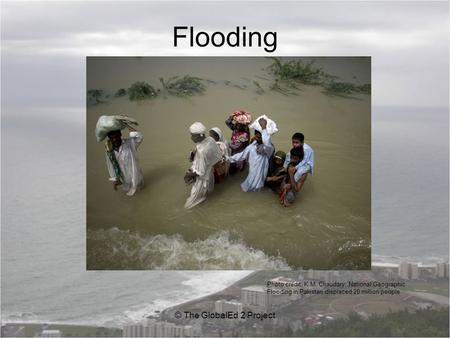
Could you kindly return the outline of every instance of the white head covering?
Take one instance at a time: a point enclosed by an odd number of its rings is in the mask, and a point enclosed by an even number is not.
[[[250,126],[250,128],[252,128],[260,132],[262,132],[262,129],[259,123],[259,119],[263,118],[267,120],[267,125],[266,129],[269,135],[271,135],[277,132],[278,131],[276,123],[265,115],[261,115],[263,116],[259,116]]]
[[[189,128],[190,133],[193,134],[205,134],[206,132],[206,127],[200,122],[194,122]]]
[[[219,141],[216,142],[219,147],[221,151],[223,156],[227,155],[228,157],[231,153],[231,151],[229,147],[228,143],[224,138],[222,131],[218,127],[214,127],[210,129],[213,130],[219,137]]]
[[[210,129],[213,130],[219,137],[219,141],[221,142],[225,142],[225,140],[222,132],[219,127],[214,127]]]

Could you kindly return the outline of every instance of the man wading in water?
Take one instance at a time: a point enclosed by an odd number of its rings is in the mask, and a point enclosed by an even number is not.
[[[201,122],[196,122],[190,126],[191,139],[196,144],[195,149],[191,154],[192,165],[183,178],[187,184],[193,184],[190,195],[185,204],[185,208],[189,209],[204,201],[206,198],[207,193],[213,192],[214,186],[214,180],[213,169],[214,165],[222,159],[222,154],[214,139],[206,135],[206,128]]]
[[[144,181],[142,173],[139,167],[139,163],[136,154],[137,149],[143,139],[142,133],[135,131],[131,131],[128,138],[122,140],[122,134],[120,130],[109,131],[107,135],[108,139],[105,144],[106,152],[106,163],[111,180],[115,191],[120,184],[125,191],[127,191],[128,196],[134,195],[137,190],[143,187]]]

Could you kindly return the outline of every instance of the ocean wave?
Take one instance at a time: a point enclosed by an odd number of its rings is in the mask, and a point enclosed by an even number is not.
[[[186,277],[188,278],[182,282],[182,285],[189,287],[192,293],[194,293],[200,296],[213,293],[223,289],[238,280],[248,275],[253,271],[250,270],[240,270],[236,271],[188,271]],[[207,285],[205,282],[206,279]]]
[[[240,279],[248,275],[251,271],[238,270],[240,271],[176,271],[162,272],[153,278],[144,280],[130,289],[131,296],[134,295],[135,302],[115,296],[113,303],[105,302],[106,297],[99,293],[97,302],[93,303],[94,307],[89,306],[83,298],[78,299],[79,306],[86,308],[87,312],[73,311],[69,308],[61,314],[59,302],[52,302],[57,306],[51,306],[44,309],[40,308],[40,313],[2,311],[2,323],[64,324],[71,325],[84,325],[114,327],[123,327],[124,325],[142,322],[148,316],[155,315],[167,308],[220,291]],[[162,282],[172,278],[172,286],[167,289],[149,293],[145,288],[155,280]],[[105,289],[101,292],[109,292],[109,289]],[[121,288],[126,287],[120,283]],[[178,281],[173,285],[174,280]],[[47,312],[44,316],[42,312]]]
[[[157,315],[162,311],[173,306],[217,292],[222,290],[238,280],[248,275],[252,271],[225,271],[221,272],[211,271],[198,272],[191,271],[179,272],[187,278],[180,283],[187,288],[179,288],[183,292],[173,297],[167,297],[163,299],[156,299],[148,303],[138,304],[129,308],[119,315],[106,319],[96,321],[105,326],[118,326],[122,327],[127,324],[140,323],[147,317],[151,315]]]
[[[402,262],[406,261],[407,262],[412,262],[417,263],[420,265],[432,265],[438,263],[444,262],[449,260],[449,256],[438,255],[420,256],[422,257],[416,256],[407,256],[383,255],[373,254],[372,257],[372,265],[380,266],[397,265]]]
[[[10,312],[2,311],[2,313],[1,317],[2,323],[29,323],[38,321],[38,317],[35,313],[31,312]]]
[[[99,318],[93,318],[92,324],[99,325],[107,327],[122,327],[125,325],[139,323],[149,316],[156,315],[161,311],[165,309],[195,298],[196,297],[191,298],[167,299],[157,299],[148,303],[143,304],[139,304],[132,306],[128,309],[119,314],[111,316],[99,316]]]
[[[103,269],[118,269],[191,270],[287,270],[291,269],[284,258],[279,256],[270,256],[260,250],[248,246],[240,239],[232,239],[229,232],[222,231],[214,233],[204,240],[198,240],[191,242],[185,240],[180,234],[170,235],[164,235],[144,236],[138,233],[127,230],[121,230],[115,227],[110,229],[88,230],[87,234],[88,250],[88,270]]]

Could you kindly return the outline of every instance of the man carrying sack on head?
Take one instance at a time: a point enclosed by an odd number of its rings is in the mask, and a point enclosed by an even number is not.
[[[114,116],[101,116],[97,123],[96,132],[97,140],[101,141],[107,138],[105,143],[106,157],[106,165],[110,176],[109,180],[113,182],[113,187],[115,191],[119,185],[126,192],[128,196],[133,196],[137,190],[142,188],[144,184],[143,176],[139,166],[139,162],[137,156],[137,150],[143,139],[142,133],[134,129],[131,124],[138,125],[134,119],[120,115]],[[131,130],[128,138],[122,138],[122,134],[121,129],[128,128]]]

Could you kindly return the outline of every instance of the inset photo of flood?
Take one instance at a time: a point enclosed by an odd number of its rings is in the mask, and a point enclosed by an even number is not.
[[[87,103],[86,126],[87,170],[87,249],[86,266],[88,270],[297,270],[301,269],[366,270],[371,269],[371,57],[87,57]]]

